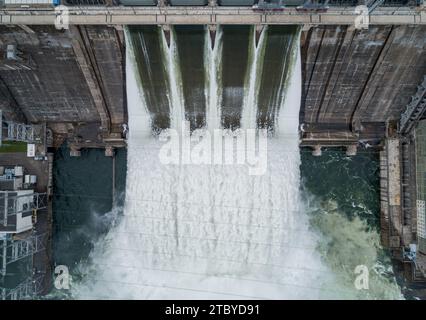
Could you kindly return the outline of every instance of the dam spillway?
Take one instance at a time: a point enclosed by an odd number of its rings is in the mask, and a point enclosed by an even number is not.
[[[205,123],[206,113],[213,108],[220,109],[218,123],[225,128],[235,128],[248,126],[239,122],[249,122],[247,114],[254,110],[255,114],[251,115],[252,127],[272,128],[283,95],[284,86],[290,63],[285,59],[290,56],[290,49],[296,44],[293,36],[297,27],[270,26],[256,45],[256,32],[254,27],[246,26],[223,26],[217,33],[217,40],[215,44],[204,27],[178,26],[171,33],[171,41],[170,48],[165,49],[167,42],[158,27],[140,27],[130,28],[130,33],[136,33],[132,39],[135,50],[137,50],[136,61],[141,70],[141,80],[145,85],[145,95],[150,113],[154,117],[153,125],[157,130],[169,127],[172,104],[185,104],[185,117],[190,123],[192,129],[210,125]],[[177,93],[174,83],[181,82],[181,89]],[[170,74],[177,75],[177,79],[170,79]],[[214,43],[213,49],[209,49],[210,43]],[[171,69],[176,67],[180,69],[175,72]],[[210,102],[212,98],[221,101]],[[257,110],[257,102],[262,106]],[[217,59],[223,57],[218,65]],[[217,87],[219,80],[222,87]],[[209,70],[214,66],[217,70]]]
[[[280,90],[287,91],[285,86],[276,85],[287,81],[286,59],[277,58],[276,53],[288,52],[292,47],[292,28],[277,25],[266,28],[230,25],[216,26],[195,26],[177,25],[171,28],[145,25],[131,28],[138,40],[134,40],[136,84],[124,79],[129,76],[125,60],[125,38],[121,26],[80,25],[71,27],[69,31],[60,32],[46,25],[0,27],[1,49],[12,43],[20,60],[0,59],[0,106],[4,119],[37,124],[46,122],[48,136],[55,138],[46,144],[56,148],[63,142],[68,142],[71,156],[86,156],[85,148],[105,148],[105,155],[114,156],[116,150],[125,146],[131,99],[125,93],[142,91],[141,105],[147,106],[149,118],[144,107],[138,112],[132,109],[131,117],[144,123],[132,128],[131,135],[135,136],[138,130],[158,137],[169,129],[182,129],[182,120],[187,119],[189,131],[222,128],[230,133],[249,128],[266,129],[271,137],[280,137],[279,115],[282,103]],[[388,25],[373,24],[366,30],[356,30],[345,25],[325,25],[302,28],[300,43],[302,88],[299,119],[294,124],[300,123],[301,146],[313,147],[315,156],[328,151],[327,146],[345,146],[347,154],[353,156],[357,151],[380,150],[382,244],[389,249],[393,258],[402,260],[408,271],[422,264],[420,251],[415,264],[410,247],[418,241],[422,245],[422,196],[415,198],[415,147],[413,131],[399,132],[398,119],[404,120],[406,128],[414,128],[422,117],[422,105],[413,105],[423,94],[422,78],[426,69],[424,26]],[[343,276],[335,270],[325,270],[326,274],[339,279]],[[421,279],[421,270],[410,274],[414,279]],[[380,293],[369,297],[384,297]],[[157,149],[162,144],[155,140]],[[230,178],[235,172],[226,172]]]
[[[317,249],[321,235],[311,229],[300,193],[300,163],[298,125],[301,90],[301,67],[300,52],[297,45],[300,31],[296,28],[281,27],[266,31],[257,48],[252,49],[254,34],[250,27],[219,31],[217,46],[222,50],[214,51],[204,43],[208,36],[201,37],[199,28],[193,29],[204,55],[219,54],[201,61],[218,60],[216,73],[221,73],[228,32],[246,34],[247,51],[239,53],[248,60],[239,71],[245,75],[236,77],[244,88],[262,86],[265,78],[261,75],[271,65],[280,66],[276,77],[266,80],[270,90],[262,93],[267,104],[261,107],[257,99],[228,99],[239,106],[240,113],[226,114],[226,108],[222,108],[224,94],[220,94],[216,106],[220,111],[221,121],[212,120],[221,127],[215,128],[208,124],[207,110],[212,88],[207,80],[204,85],[204,103],[196,114],[174,110],[174,102],[182,103],[186,111],[183,74],[179,46],[179,30],[171,36],[168,47],[161,29],[148,29],[136,27],[127,31],[127,71],[129,118],[128,172],[123,216],[118,216],[110,231],[96,243],[91,254],[86,277],[72,289],[74,298],[207,299],[298,299],[352,298],[357,296],[357,291],[340,280],[345,277],[334,272],[322,259]],[[261,133],[268,137],[266,171],[258,175],[250,175],[246,164],[183,163],[184,146],[185,124],[181,125],[174,120],[188,120],[186,135],[194,135],[197,130],[227,129],[219,139],[224,141],[240,128],[243,110],[250,110],[258,118],[252,128],[257,128],[258,142],[257,153],[261,153]],[[169,151],[180,151],[178,163],[164,164],[161,157],[164,141],[158,138],[175,129],[181,140],[177,148],[169,142]],[[203,79],[219,78],[217,89],[213,85],[213,92],[227,92],[230,98],[235,91],[226,88],[224,76],[211,74]],[[145,34],[157,38],[155,49],[161,59],[154,60],[144,42]],[[146,103],[161,90],[165,109],[156,109]],[[181,74],[163,73],[164,77],[155,84],[149,78],[153,72],[163,70],[180,70]],[[385,290],[375,293],[399,296],[392,284],[381,280]],[[189,145],[192,160],[197,143],[191,141]],[[256,73],[250,71],[258,62],[261,66]],[[144,65],[153,69],[143,73],[139,72]],[[162,123],[154,116],[158,113],[162,115]],[[212,153],[218,152],[216,140],[213,148]],[[207,74],[212,70],[208,67],[202,69]],[[279,54],[285,48],[286,55]],[[170,69],[171,62],[177,65]]]
[[[294,28],[281,36],[290,47],[288,56],[276,56],[284,61],[282,68],[290,69],[286,87],[292,87],[293,92],[274,91],[281,107],[289,109],[275,120],[280,122],[281,135],[277,132],[271,147],[268,172],[263,176],[249,176],[243,165],[189,165],[165,166],[158,162],[159,144],[148,130],[138,131],[151,122],[151,115],[157,112],[144,102],[144,97],[156,92],[151,87],[153,81],[146,81],[138,75],[131,60],[134,54],[150,63],[149,50],[133,51],[134,45],[128,47],[129,80],[141,84],[139,95],[129,91],[130,130],[128,176],[124,214],[122,219],[103,241],[107,244],[95,249],[94,263],[99,263],[101,274],[97,280],[88,279],[89,291],[82,289],[81,297],[92,294],[110,293],[112,297],[151,298],[277,298],[318,297],[322,289],[320,284],[311,288],[308,283],[323,281],[326,272],[314,250],[315,244],[314,235],[309,235],[307,220],[298,209],[299,167],[297,122],[300,97],[300,55],[294,41],[286,41],[290,38],[297,39],[297,32]],[[228,115],[225,108],[220,126],[235,126],[238,114],[234,109],[252,108],[257,109],[255,105],[242,106],[243,96],[239,91],[222,88],[229,100],[234,103],[233,114]],[[168,104],[160,114],[175,115],[171,92],[164,93],[170,86],[165,78],[156,90],[163,90],[163,96],[168,98]],[[234,69],[234,74],[241,78],[222,81],[223,85],[230,83],[232,89],[238,79],[243,88],[247,62],[240,70]],[[129,30],[131,42],[144,43],[144,32],[151,34],[153,30]],[[253,54],[250,28],[241,28],[246,37],[246,52],[239,53],[247,60],[249,51]],[[238,30],[223,30],[219,41],[226,42],[229,35],[239,34]],[[299,265],[317,266],[317,270],[307,272],[296,270]],[[198,44],[206,55],[210,54],[203,41],[207,37],[201,36]],[[118,280],[119,275],[122,290],[114,290],[114,279]],[[157,43],[162,46],[161,29],[157,28]],[[188,117],[196,126],[198,118],[189,112]],[[205,114],[205,105],[200,104],[199,114]],[[168,63],[168,56],[164,55],[165,63],[156,65],[161,68]],[[290,162],[289,167],[284,171],[283,162]],[[284,88],[284,83],[280,80],[275,85]],[[212,130],[212,126],[204,121],[204,126]],[[140,121],[145,110],[145,121]],[[223,50],[227,49],[227,43],[223,43]],[[149,71],[140,75],[151,75]],[[181,86],[185,88],[185,77]],[[128,90],[135,90],[133,84]],[[220,109],[221,100],[216,107]]]
[[[174,116],[179,117],[175,109],[176,97],[189,97],[181,92],[173,92],[172,88],[177,79],[171,80],[163,70],[170,69],[170,64],[182,61],[175,53],[174,40],[179,47],[179,36],[188,36],[187,31],[176,30],[171,37],[170,48],[166,48],[161,29],[130,28],[127,51],[128,91],[130,129],[126,199],[123,216],[115,227],[95,246],[92,259],[99,272],[76,289],[76,297],[84,298],[92,295],[113,298],[149,298],[153,299],[174,298],[320,298],[332,294],[323,286],[330,276],[315,250],[315,235],[309,231],[307,218],[300,209],[299,188],[298,116],[300,103],[300,54],[297,44],[298,28],[284,28],[280,34],[274,27],[264,36],[265,53],[254,50],[254,34],[250,27],[224,29],[216,44],[226,53],[236,34],[245,44],[240,52],[232,51],[231,57],[248,61],[257,61],[249,55],[261,54],[261,59],[269,55],[274,58],[263,61],[264,65],[280,63],[281,72],[266,94],[272,95],[264,113],[256,112],[261,119],[269,119],[269,126],[278,128],[269,144],[267,171],[264,175],[250,176],[245,165],[165,165],[158,161],[161,145],[149,131],[176,129]],[[238,127],[242,109],[258,109],[256,104],[243,105],[244,93],[235,88],[243,88],[263,73],[251,73],[247,61],[233,69],[231,74],[219,76],[211,73],[208,78],[217,77],[222,87],[212,89],[223,93],[215,108],[221,109],[222,121],[215,122],[221,126],[215,129],[205,120],[207,99],[203,97],[196,114],[185,113],[193,128],[200,124],[209,130]],[[198,46],[207,56],[213,53],[203,42],[208,38],[195,29],[193,35],[198,35]],[[156,109],[145,102],[163,96],[162,109]],[[157,45],[150,53],[145,36],[156,36]],[[288,47],[286,55],[276,54],[273,50],[278,45]],[[210,95],[210,83],[195,92]],[[220,106],[225,102],[233,104],[232,113]],[[161,53],[162,61],[153,59],[152,52]],[[159,122],[155,114],[166,115],[164,122]],[[155,74],[164,78],[154,82],[150,77]],[[203,59],[199,59],[200,65],[191,68],[203,70]],[[186,78],[182,77],[182,85],[178,89],[184,91]],[[145,69],[150,67],[154,69],[142,73],[138,67]],[[218,66],[223,62],[219,56]],[[179,78],[179,74],[168,75]],[[219,66],[215,72],[222,72]]]

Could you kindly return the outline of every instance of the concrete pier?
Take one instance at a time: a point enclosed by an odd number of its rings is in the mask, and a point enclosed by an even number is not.
[[[346,147],[346,155],[349,156],[355,156],[357,153],[357,145],[350,145]]]
[[[402,241],[401,237],[402,233],[402,223],[401,219],[402,215],[401,208],[401,192],[400,159],[400,141],[396,138],[391,138],[386,141],[384,149],[380,154],[380,171],[382,195],[381,200],[381,214],[382,242],[388,247],[392,249],[399,250],[401,247]]]
[[[321,146],[319,145],[317,145],[313,147],[312,155],[315,156],[321,156],[322,154]]]

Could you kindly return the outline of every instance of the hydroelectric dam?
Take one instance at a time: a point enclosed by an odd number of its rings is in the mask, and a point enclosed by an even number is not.
[[[69,1],[56,5],[0,3],[0,168],[5,180],[21,181],[20,187],[0,185],[0,209],[6,213],[0,223],[0,299],[26,299],[41,296],[64,298],[52,277],[57,267],[54,255],[57,240],[72,242],[71,238],[57,236],[60,214],[73,223],[77,218],[66,214],[78,195],[63,191],[68,179],[74,181],[72,175],[87,175],[86,183],[111,188],[111,198],[97,195],[111,211],[100,219],[92,207],[87,214],[100,235],[80,249],[88,255],[75,263],[72,286],[66,290],[65,298],[84,299],[401,299],[401,282],[423,288],[426,283],[425,141],[426,119],[426,8],[421,1],[342,1],[293,3],[269,1],[138,1],[125,1]],[[357,218],[343,220],[331,213],[319,223],[311,212],[319,209],[318,200],[301,190],[306,182],[301,177],[302,152],[309,152],[314,162],[326,156],[328,150],[340,150],[346,162],[361,154],[377,153],[377,231],[366,233],[364,222]],[[83,160],[74,174],[61,174],[58,162],[86,158],[91,150],[102,150],[103,155],[94,159],[94,167],[88,171]],[[354,287],[355,266],[370,268],[370,291]],[[24,259],[31,259],[28,276],[13,282],[15,264]],[[342,246],[340,254],[354,253],[347,268],[323,246]],[[371,245],[367,251],[352,243],[361,233]],[[27,229],[19,229],[17,220],[32,216]],[[28,197],[27,189],[35,191],[28,204],[19,204]],[[55,196],[68,197],[60,209]],[[112,181],[103,182],[101,175],[110,176]],[[77,231],[84,235],[91,227],[85,227]],[[382,254],[390,261],[377,263]],[[315,227],[330,227],[322,234]],[[331,237],[339,228],[339,241]],[[106,158],[113,166],[102,167]],[[23,142],[26,151],[17,152]],[[118,190],[120,180],[125,190]]]

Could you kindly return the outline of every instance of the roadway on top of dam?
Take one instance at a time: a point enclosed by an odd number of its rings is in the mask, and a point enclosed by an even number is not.
[[[267,12],[256,12],[248,7],[132,7],[118,6],[114,7],[85,6],[67,7],[69,25],[107,25],[156,24],[161,25],[176,24],[287,24],[324,25],[353,25],[356,19],[360,19],[360,15],[355,12],[355,7],[331,7],[325,12],[304,12],[298,11],[294,8],[287,8],[283,11]],[[379,7],[369,15],[369,25],[415,25],[426,24],[426,7]],[[0,12],[0,25],[45,25],[54,24],[59,14],[55,8],[2,8]]]

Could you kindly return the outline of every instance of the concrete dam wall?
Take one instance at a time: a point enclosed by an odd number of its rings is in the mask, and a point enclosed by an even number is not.
[[[401,114],[426,72],[426,58],[424,54],[426,42],[424,35],[426,30],[424,26],[418,28],[409,26],[372,26],[366,31],[353,30],[347,27],[324,27],[312,28],[304,34],[305,38],[302,42],[302,56],[304,76],[301,121],[306,124],[306,131],[312,133],[327,131],[359,133],[361,138],[376,135],[380,138],[385,132],[376,132],[381,128],[378,124],[399,119]]]
[[[81,146],[103,146],[108,145],[125,146],[121,139],[122,125],[128,122],[125,93],[125,72],[123,30],[119,27],[93,26],[72,26],[70,30],[59,31],[50,26],[0,26],[0,50],[4,53],[11,44],[16,52],[16,59],[7,59],[5,55],[0,60],[0,105],[5,119],[24,119],[30,122],[45,122],[59,136]],[[362,139],[378,139],[384,136],[386,121],[397,121],[426,72],[425,38],[426,26],[371,26],[366,30],[357,30],[347,26],[320,26],[307,28],[302,31],[301,44],[303,85],[300,117],[305,145],[325,144],[340,145]],[[196,63],[202,63],[200,52],[181,52],[182,64],[193,64],[191,72],[195,80],[197,73]],[[172,27],[178,33],[178,41],[192,41],[203,34],[200,30],[181,27]],[[223,49],[230,52],[224,60],[227,72],[235,68],[245,68],[244,61],[232,59],[233,49],[227,46]],[[231,82],[235,90],[243,90],[243,79],[233,79],[231,74],[222,80]],[[243,28],[238,40],[248,44],[249,28]],[[197,117],[193,104],[189,103],[187,113]],[[231,106],[239,103],[227,96]],[[232,31],[226,31],[224,37],[233,37]],[[186,90],[189,101],[193,92]],[[224,110],[230,116],[233,110]],[[232,41],[224,41],[231,46]],[[240,43],[238,47],[248,47]],[[261,29],[256,29],[260,36]]]
[[[137,124],[138,115],[132,107],[141,99],[152,120],[152,129],[157,132],[165,128],[176,128],[176,120],[188,119],[192,128],[265,128],[273,130],[287,83],[290,63],[286,59],[291,50],[297,51],[297,83],[292,91],[297,98],[297,109],[287,124],[294,126],[293,172],[298,170],[299,145],[312,147],[314,155],[321,155],[321,148],[327,146],[344,146],[348,155],[353,155],[364,146],[375,146],[375,151],[380,150],[380,214],[381,244],[391,252],[391,257],[403,263],[405,277],[426,282],[426,230],[424,226],[424,197],[419,193],[425,168],[417,165],[422,156],[417,150],[424,142],[412,130],[425,117],[426,103],[426,25],[370,25],[368,29],[359,30],[345,24],[301,26],[265,25],[136,25],[124,29],[122,25],[71,25],[70,29],[60,31],[49,25],[11,25],[0,25],[0,108],[3,120],[37,124],[44,130],[42,148],[45,155],[66,142],[71,156],[79,156],[82,148],[105,148],[105,155],[113,157],[113,194],[115,194],[115,148],[128,147],[128,152],[132,153],[132,129],[146,130],[150,126]],[[288,144],[281,141],[276,147],[272,167],[284,159],[280,150]],[[159,194],[170,185],[161,176],[149,185],[157,183]],[[148,176],[157,165],[156,157],[148,157],[152,164],[142,166]],[[152,147],[146,139],[135,144],[140,150]],[[412,244],[419,244],[417,260],[413,260]],[[192,178],[198,176],[189,174],[188,185],[198,185]],[[222,172],[223,177],[233,176],[241,182],[235,173]],[[135,52],[135,62],[129,63],[129,52]],[[45,189],[52,190],[50,173]],[[45,158],[44,164],[52,170],[51,160]],[[142,167],[136,160],[128,163],[136,168]],[[277,177],[286,175],[278,171]]]
[[[23,118],[30,122],[46,122],[55,133],[71,138],[79,136],[79,141],[90,141],[90,143],[101,144],[112,134],[121,131],[122,124],[126,122],[127,116],[125,98],[124,63],[122,53],[124,49],[122,39],[115,28],[95,27],[85,27],[73,28],[66,32],[61,32],[50,26],[37,26],[30,29],[15,26],[1,28],[0,45],[2,52],[6,52],[8,45],[12,45],[16,51],[16,59],[0,59],[0,107],[6,120],[18,117]]]

